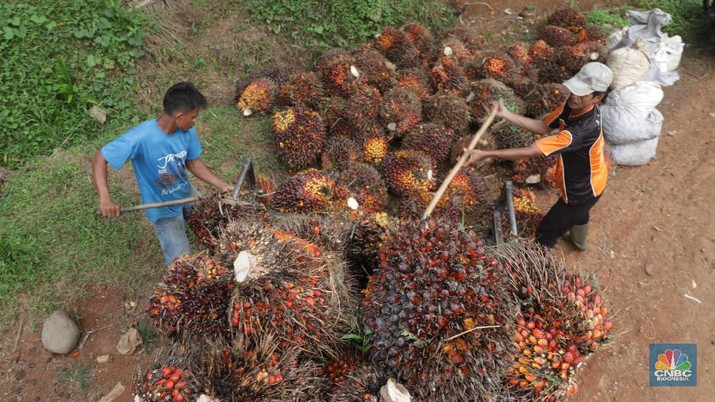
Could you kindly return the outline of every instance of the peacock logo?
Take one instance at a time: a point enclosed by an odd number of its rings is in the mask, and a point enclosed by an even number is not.
[[[658,354],[658,360],[655,364],[655,370],[676,370],[683,371],[691,369],[691,363],[690,363],[686,354],[682,353],[680,349],[667,349],[664,354]]]

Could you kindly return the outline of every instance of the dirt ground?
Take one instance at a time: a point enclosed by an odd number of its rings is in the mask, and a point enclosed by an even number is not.
[[[616,313],[615,324],[620,334],[611,344],[595,353],[580,370],[578,378],[580,389],[573,401],[668,401],[672,400],[709,401],[715,393],[715,317],[710,312],[715,286],[715,216],[709,200],[715,199],[715,142],[712,131],[715,124],[715,59],[711,53],[687,47],[679,69],[681,79],[674,86],[665,88],[665,98],[658,108],[665,118],[656,158],[644,167],[617,167],[601,201],[593,210],[589,251],[579,253],[565,243],[558,243],[556,253],[561,254],[570,270],[595,273],[611,307]],[[53,355],[42,348],[39,329],[30,328],[25,322],[3,323],[11,328],[0,348],[0,401],[96,401],[120,382],[127,388],[117,401],[132,401],[130,387],[136,366],[146,368],[162,345],[128,356],[117,354],[115,347],[118,340],[134,321],[144,319],[143,306],[146,300],[128,295],[121,290],[98,286],[90,299],[76,303],[82,335],[89,334],[77,356]],[[650,343],[697,343],[698,387],[655,388],[648,385],[648,348]],[[498,30],[515,19],[503,9],[518,11],[523,8],[523,1],[492,1],[463,5],[464,1],[455,6],[463,11],[462,21]],[[63,368],[87,366],[91,385],[83,393],[76,384],[62,379]],[[570,1],[530,1],[534,8],[527,20],[572,3]],[[610,1],[578,1],[583,10],[595,4],[606,7],[626,2]],[[542,193],[540,202],[547,207],[557,196],[552,193]],[[109,363],[97,363],[96,357],[109,354]],[[529,23],[517,22],[523,30]]]

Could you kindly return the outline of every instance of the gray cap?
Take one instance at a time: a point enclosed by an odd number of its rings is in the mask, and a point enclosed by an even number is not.
[[[579,72],[573,77],[563,83],[574,95],[580,96],[584,96],[594,92],[606,92],[611,84],[613,74],[610,68],[601,63],[592,62],[583,66]]]

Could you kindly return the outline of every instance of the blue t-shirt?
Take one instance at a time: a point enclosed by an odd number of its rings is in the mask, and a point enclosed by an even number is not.
[[[185,131],[178,129],[172,134],[165,134],[158,125],[156,118],[141,123],[128,131],[120,137],[102,148],[101,152],[106,161],[116,169],[120,169],[127,161],[131,159],[141,197],[142,204],[162,202],[185,198],[191,196],[191,187],[185,162],[199,158],[203,151],[195,128]],[[182,205],[146,209],[146,215],[150,222],[154,222],[162,218],[173,217],[182,212]]]

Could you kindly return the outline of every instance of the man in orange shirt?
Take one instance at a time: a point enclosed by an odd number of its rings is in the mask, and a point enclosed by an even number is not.
[[[547,134],[556,129],[558,133],[539,139],[528,147],[496,150],[472,150],[468,165],[487,158],[495,158],[511,160],[556,154],[559,155],[556,174],[561,192],[561,197],[543,218],[536,231],[536,241],[550,249],[554,246],[559,237],[564,236],[580,250],[586,250],[588,230],[589,212],[599,199],[606,185],[608,169],[604,159],[604,141],[600,111],[597,104],[604,98],[612,79],[612,71],[603,63],[588,63],[573,77],[563,84],[572,92],[566,103],[546,117],[543,121],[529,118],[510,112],[501,102],[495,103],[496,117],[501,117],[520,127],[538,134]]]

